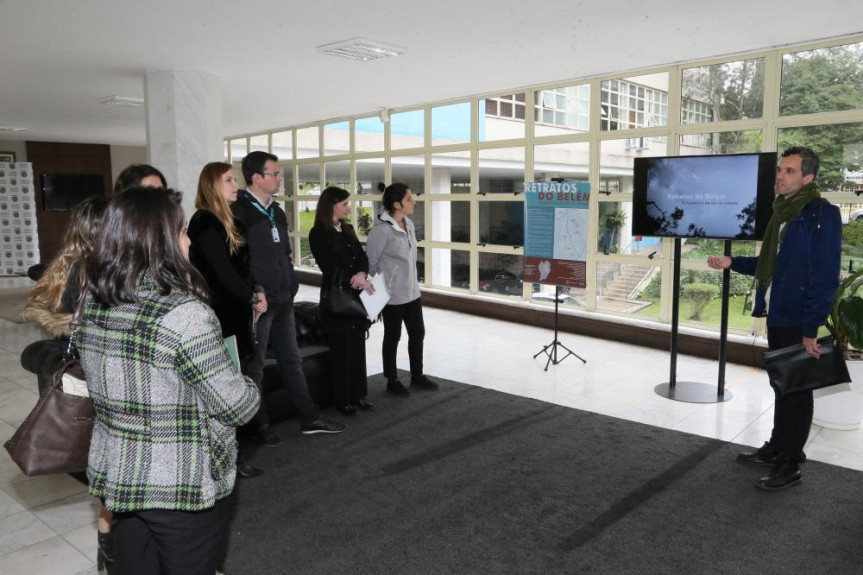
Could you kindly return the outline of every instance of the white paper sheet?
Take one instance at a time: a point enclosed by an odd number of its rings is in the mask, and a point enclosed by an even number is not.
[[[390,294],[385,282],[383,274],[368,277],[376,291],[373,295],[364,290],[360,293],[360,298],[368,314],[370,320],[374,321],[390,299]]]

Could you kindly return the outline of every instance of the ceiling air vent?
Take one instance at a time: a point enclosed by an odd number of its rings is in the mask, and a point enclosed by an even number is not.
[[[349,40],[338,42],[317,47],[317,51],[324,54],[346,58],[355,60],[366,61],[402,55],[406,52],[406,48],[382,43],[363,38],[355,38]]]
[[[139,108],[144,106],[144,99],[140,98],[112,95],[101,98],[97,101],[101,104],[116,106],[133,107]]]

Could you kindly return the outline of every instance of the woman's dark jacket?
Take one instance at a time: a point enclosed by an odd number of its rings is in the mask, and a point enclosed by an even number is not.
[[[330,234],[320,226],[313,227],[309,235],[310,248],[317,264],[322,272],[321,295],[331,286],[335,274],[341,272],[343,282],[349,286],[351,277],[359,272],[368,273],[369,267],[368,259],[351,225],[343,222],[341,232],[334,231]],[[321,310],[324,320],[332,320],[337,318],[328,318]],[[364,318],[357,322],[367,322]]]
[[[247,245],[241,246],[234,255],[230,253],[227,242],[227,230],[214,214],[207,210],[197,210],[190,220],[187,233],[191,241],[189,256],[190,261],[204,277],[208,285],[211,297],[210,304],[219,320],[224,337],[235,335],[241,357],[246,355],[252,350],[251,337],[251,324],[252,310],[250,301],[254,294],[253,286],[250,280]]]

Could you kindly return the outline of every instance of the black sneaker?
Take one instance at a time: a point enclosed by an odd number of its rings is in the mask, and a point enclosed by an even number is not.
[[[273,431],[269,425],[262,425],[264,426],[259,426],[255,434],[255,439],[266,447],[274,447],[280,445],[282,441],[281,437]]]
[[[301,434],[317,434],[319,433],[334,434],[343,432],[346,428],[344,424],[332,421],[320,415],[317,419],[307,424],[301,424]]]
[[[439,384],[425,375],[418,376],[412,376],[411,381],[411,387],[414,388],[415,387],[423,390],[430,391],[437,391],[439,388]]]
[[[391,394],[402,397],[407,397],[411,395],[411,392],[397,379],[388,379],[387,384],[386,391]]]
[[[738,454],[737,461],[745,464],[759,466],[774,466],[780,461],[781,454],[770,442],[766,442],[763,446],[755,451],[742,453]]]
[[[761,489],[769,491],[781,490],[798,484],[802,481],[802,477],[798,462],[781,456],[779,461],[768,474],[762,477],[756,482],[756,486]]]

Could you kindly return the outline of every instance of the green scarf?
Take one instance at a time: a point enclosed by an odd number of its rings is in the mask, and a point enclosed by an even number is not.
[[[777,195],[773,204],[773,214],[765,230],[755,274],[756,284],[759,289],[767,289],[771,282],[780,242],[784,238],[785,228],[781,226],[795,219],[800,215],[805,206],[812,201],[821,197],[817,185],[813,182],[806,185],[790,196]],[[780,227],[782,231],[780,236]]]

